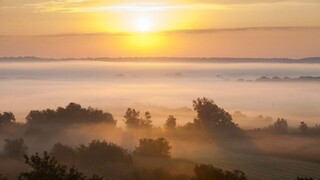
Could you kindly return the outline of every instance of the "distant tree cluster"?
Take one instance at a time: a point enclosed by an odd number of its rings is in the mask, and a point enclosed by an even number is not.
[[[271,130],[277,133],[284,133],[288,132],[288,124],[286,119],[282,118],[278,118],[270,127]]]
[[[171,158],[170,157],[170,151],[172,147],[170,146],[168,141],[166,139],[162,138],[154,139],[149,138],[139,139],[139,146],[136,147],[133,153],[134,155],[148,157]]]
[[[55,110],[51,109],[47,109],[39,111],[39,110],[32,111],[26,116],[27,124],[34,124],[55,123],[65,124],[82,123],[107,123],[113,125],[117,124],[112,115],[112,114],[103,111],[99,109],[97,109],[90,107],[86,108],[82,108],[80,104],[72,103],[68,104],[65,108],[61,107],[59,107]]]
[[[124,116],[125,119],[124,120],[125,123],[127,128],[129,129],[142,128],[150,128],[152,127],[152,123],[151,116],[150,112],[146,111],[144,114],[144,118],[140,117],[140,112],[135,110],[136,109],[128,108]]]
[[[11,112],[2,112],[4,113],[0,113],[0,127],[2,127],[9,124],[15,123],[15,119],[16,121],[14,114]]]

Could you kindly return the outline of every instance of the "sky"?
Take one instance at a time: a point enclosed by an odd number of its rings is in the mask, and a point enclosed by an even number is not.
[[[281,57],[296,58],[320,56],[320,0],[162,0],[158,1],[136,0],[0,0],[0,56],[21,56],[58,57],[121,57],[152,56],[207,57]]]

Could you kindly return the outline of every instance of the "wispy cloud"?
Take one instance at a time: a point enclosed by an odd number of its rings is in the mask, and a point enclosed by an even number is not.
[[[255,31],[320,31],[320,26],[296,26],[298,27],[292,26],[287,26],[283,27],[251,27],[229,28],[219,28],[197,29],[184,29],[174,30],[164,31],[150,32],[146,34],[153,35],[164,35],[185,34],[206,34],[213,33],[234,32]],[[70,33],[58,34],[42,35],[32,36],[35,37],[88,37],[101,37],[124,36],[128,36],[141,35],[141,33],[128,32],[110,33],[106,32],[102,32],[100,33]]]
[[[193,8],[200,5],[192,4],[177,4],[162,2],[136,2],[128,3],[110,4],[106,4],[99,1],[77,0],[70,0],[64,1],[58,0],[56,1],[52,1],[25,5],[25,6],[34,8],[36,12],[86,12],[109,11],[164,11],[174,9],[180,9]]]

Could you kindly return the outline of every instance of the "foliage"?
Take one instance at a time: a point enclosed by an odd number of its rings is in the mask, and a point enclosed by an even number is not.
[[[141,118],[140,116],[140,112],[135,110],[136,109],[128,108],[124,116],[125,120],[124,120],[127,127],[128,128],[130,129],[135,128],[151,128],[152,126],[151,115],[149,111],[145,112],[145,118]]]
[[[165,129],[170,131],[171,130],[175,129],[176,127],[176,118],[174,116],[170,115],[167,119],[164,128],[165,126]]]
[[[308,133],[309,129],[308,125],[304,122],[303,121],[300,123],[299,130],[303,133]]]
[[[0,175],[0,180],[7,180],[7,178],[1,174]]]
[[[196,112],[197,112],[197,116],[194,120],[193,126],[206,128],[210,130],[227,130],[238,129],[237,125],[233,122],[231,115],[223,109],[217,106],[214,102],[215,101],[205,98],[199,98],[193,101],[193,107]]]
[[[201,165],[196,165],[194,169],[195,177],[194,176],[193,180],[247,180],[246,176],[245,175],[242,171],[238,170],[229,171],[227,170],[223,170],[219,168],[217,168],[211,165],[199,164]]]
[[[16,119],[15,118],[14,114],[11,112],[5,112],[3,113],[4,114],[0,113],[0,127],[3,126],[13,123],[14,123]]]
[[[80,122],[87,123],[107,123],[113,125],[117,124],[116,123],[116,122],[111,114],[107,112],[105,112],[99,109],[95,109],[91,107],[86,108],[82,108],[80,104],[72,103],[68,104],[65,108],[61,107],[59,107],[55,110],[49,109],[38,111],[30,111],[30,112],[26,118],[28,124],[51,123],[59,123],[63,124],[82,123]]]
[[[27,154],[28,148],[26,144],[25,144],[23,139],[21,138],[17,139],[9,140],[11,139],[5,139],[4,151],[4,155],[11,158],[19,159],[23,158],[24,155]]]
[[[103,180],[103,178],[96,175],[94,175],[90,178],[88,178],[81,172],[74,168],[74,167],[69,169],[65,166],[64,165],[60,165],[54,157],[50,157],[47,152],[44,152],[43,157],[40,157],[37,152],[36,154],[29,157],[25,154],[25,163],[31,167],[33,169],[29,172],[23,172],[19,175],[18,180]]]
[[[75,163],[77,159],[77,154],[75,150],[68,146],[64,145],[60,143],[56,143],[53,147],[51,151],[51,154],[59,161],[69,165],[75,164]]]
[[[314,180],[311,176],[310,178],[308,177],[298,177],[294,180]]]
[[[106,164],[111,162],[116,163],[122,163],[131,164],[132,162],[132,158],[131,156],[126,149],[122,148],[122,147],[112,143],[108,143],[104,141],[94,140],[87,146],[86,146],[82,144],[78,149],[79,157],[81,162],[83,166],[89,166],[94,167],[106,165]]]
[[[136,168],[124,179],[129,180],[190,180],[190,177],[182,175],[173,175],[169,172],[166,170],[162,168],[155,169],[137,168]]]
[[[166,139],[162,138],[154,139],[149,138],[139,139],[139,146],[136,147],[133,153],[136,155],[140,156],[151,157],[170,158],[170,151],[172,147],[170,146],[168,141]]]
[[[288,130],[288,124],[286,119],[282,118],[278,118],[276,122],[274,122],[274,123],[271,127],[270,125],[271,130],[275,131],[273,132],[282,133],[286,133]]]

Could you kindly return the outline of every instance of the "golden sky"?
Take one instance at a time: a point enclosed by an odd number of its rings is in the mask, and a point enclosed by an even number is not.
[[[47,57],[96,57],[107,56],[111,57],[126,56],[152,56],[225,57],[295,57],[320,56],[320,0],[164,0],[158,1],[134,0],[0,0],[0,56],[23,56],[27,55]]]

